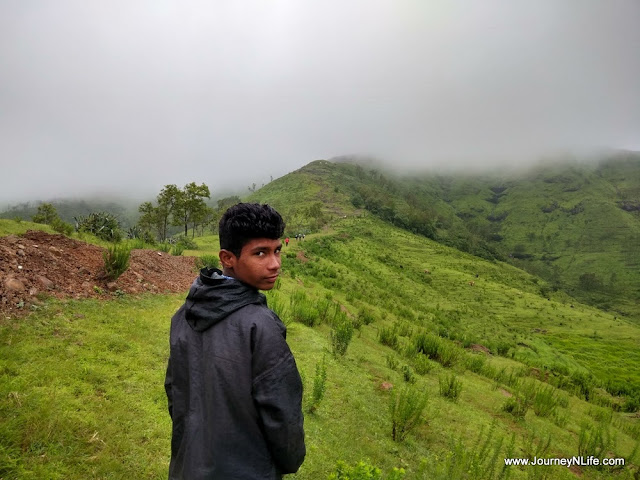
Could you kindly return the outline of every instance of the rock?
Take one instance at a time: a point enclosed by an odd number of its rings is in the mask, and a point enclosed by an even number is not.
[[[21,292],[25,290],[25,285],[19,280],[11,277],[6,279],[4,283],[7,290],[17,292]]]
[[[25,255],[25,251],[22,249],[18,249],[20,250],[16,250],[18,251],[16,252],[18,256],[24,257]]]
[[[106,287],[109,292],[113,292],[117,290],[118,288],[118,284],[117,286],[116,282],[111,282],[107,283]]]
[[[35,277],[36,281],[45,288],[48,289],[53,289],[55,285],[52,281],[45,277],[41,275],[39,275]]]
[[[19,243],[16,245],[17,249],[22,250],[26,249],[25,248],[25,246]]]
[[[29,294],[30,296],[34,296],[38,294],[38,292],[37,288],[33,287],[30,289],[29,290]]]

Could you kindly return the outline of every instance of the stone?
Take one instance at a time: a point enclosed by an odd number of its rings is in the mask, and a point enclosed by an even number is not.
[[[35,276],[35,280],[42,286],[47,289],[53,289],[55,285],[52,281],[45,277],[41,275]]]
[[[29,290],[29,294],[30,296],[34,296],[38,294],[38,292],[37,288],[33,287],[30,289]]]
[[[4,283],[7,290],[17,292],[21,292],[25,290],[25,285],[19,280],[12,277],[6,279]]]
[[[18,251],[16,252],[18,256],[24,257],[25,255],[25,251],[22,249],[18,249],[20,250],[16,250]]]
[[[117,290],[118,288],[118,284],[117,286],[116,282],[111,282],[107,283],[106,287],[108,291],[113,292]]]

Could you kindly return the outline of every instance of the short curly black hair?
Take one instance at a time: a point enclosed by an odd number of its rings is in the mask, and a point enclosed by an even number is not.
[[[272,207],[266,204],[261,205],[256,203],[238,203],[227,210],[219,221],[219,229],[220,248],[231,251],[235,255],[239,257],[243,247],[251,240],[255,238],[261,238],[278,239],[282,237],[285,227],[285,223],[280,214]]]

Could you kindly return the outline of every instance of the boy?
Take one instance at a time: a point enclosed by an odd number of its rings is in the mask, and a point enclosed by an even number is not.
[[[281,479],[283,474],[296,472],[304,460],[305,452],[302,407],[302,384],[294,358],[285,340],[286,328],[274,312],[267,308],[265,297],[258,290],[271,290],[280,272],[281,237],[285,226],[281,217],[271,206],[240,203],[228,209],[219,223],[221,270],[204,268],[191,288],[184,304],[171,319],[170,352],[165,385],[173,425],[169,479],[213,479],[230,480]]]

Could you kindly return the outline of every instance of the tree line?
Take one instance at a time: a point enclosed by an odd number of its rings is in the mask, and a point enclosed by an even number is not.
[[[211,193],[209,187],[204,183],[198,185],[193,181],[182,188],[178,188],[175,184],[165,185],[156,198],[155,204],[151,202],[145,202],[140,205],[138,210],[141,215],[137,224],[142,232],[152,236],[162,242],[168,238],[171,225],[184,227],[184,235],[186,238],[190,227],[194,238],[198,228],[203,235],[205,227],[211,226],[214,231],[222,212],[242,200],[237,196],[226,197],[217,201],[217,209],[209,206],[204,199],[211,199]]]

